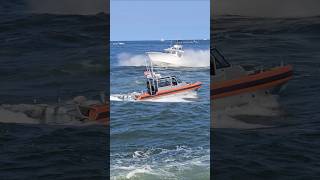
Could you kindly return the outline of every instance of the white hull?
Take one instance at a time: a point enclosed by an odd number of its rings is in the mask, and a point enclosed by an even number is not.
[[[179,57],[178,55],[174,54],[165,53],[159,52],[148,52],[147,54],[149,58],[153,63],[155,65],[163,65],[167,64],[176,65],[180,65],[182,61],[183,57],[184,56]]]

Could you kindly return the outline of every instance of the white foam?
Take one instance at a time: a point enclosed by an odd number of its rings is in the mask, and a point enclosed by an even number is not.
[[[125,94],[111,94],[110,97],[110,101],[122,101],[133,102],[137,101],[134,99],[134,95],[137,93],[135,92],[131,93]]]
[[[231,98],[224,104],[226,104],[223,108],[219,108],[217,111],[226,113],[226,114],[235,116],[236,115],[241,115],[262,116],[278,116],[280,112],[279,111],[280,105],[278,101],[277,100],[278,97],[275,95],[255,94],[257,95],[253,98],[249,97],[251,96],[246,96],[242,98],[241,103],[239,103],[235,105],[233,105],[233,99]],[[219,101],[217,101],[216,104],[219,104]]]
[[[155,175],[157,174],[153,173],[151,167],[147,165],[148,166],[145,166],[141,168],[135,169],[129,172],[126,176],[127,179],[129,179],[139,174],[155,174]]]
[[[191,170],[194,168],[201,168],[203,172],[209,174],[210,170],[210,149],[204,149],[203,147],[199,147],[191,148],[187,146],[175,146],[177,147],[172,149],[156,148],[150,148],[143,150],[138,150],[134,152],[131,157],[128,153],[121,154],[117,153],[111,153],[111,175],[112,179],[122,179],[139,178],[143,175],[149,174],[150,175],[154,175],[156,179],[180,179],[182,174]]]
[[[161,102],[165,103],[172,102],[182,102],[186,103],[189,102],[193,102],[197,100],[198,98],[197,92],[195,91],[187,91],[189,92],[184,92],[182,93],[164,96],[160,96],[156,98],[143,100],[134,100],[134,99],[131,93],[127,94],[111,94],[110,97],[110,101],[118,101],[137,102]],[[122,97],[125,96],[125,98]]]
[[[179,64],[171,64],[167,66],[174,67],[209,67],[210,65],[210,51],[208,50],[202,50],[186,49],[184,55]],[[148,56],[140,54],[138,55],[132,55],[128,53],[120,53],[117,58],[118,58],[118,65],[121,66],[145,66],[145,62],[147,57]]]
[[[15,112],[4,109],[1,108],[0,110],[1,122],[4,123],[21,123],[30,124],[39,123],[39,120],[34,119],[29,117],[25,114],[21,112]]]
[[[118,45],[125,45],[125,43],[123,42],[114,42],[110,44],[115,45],[117,46]]]
[[[238,128],[243,129],[260,128],[271,127],[266,125],[260,124],[258,122],[254,124],[241,121],[234,117],[243,115],[249,117],[257,117],[255,116],[264,117],[275,117],[281,115],[280,106],[279,102],[277,100],[278,97],[275,95],[266,95],[257,93],[255,97],[253,98],[249,96],[245,96],[241,99],[242,98],[235,99],[231,97],[227,101],[223,102],[217,100],[212,105],[219,108],[213,108],[213,117],[212,115],[213,123],[213,128]]]
[[[149,157],[149,154],[147,150],[147,152],[139,151],[135,151],[133,154],[133,158],[145,158]]]
[[[118,60],[118,65],[121,66],[145,66],[145,61],[147,57],[144,55],[132,55],[128,53],[121,53],[117,56]]]
[[[77,97],[72,101],[68,101],[63,103],[55,104],[4,104],[0,105],[0,122],[6,123],[39,124],[62,125],[90,125],[95,122],[84,121],[80,116],[76,108],[74,101],[82,101],[83,104],[90,103],[95,103],[98,101],[86,100],[86,98],[81,98]]]
[[[187,49],[184,54],[183,57],[183,58],[179,64],[175,66],[188,67],[210,67],[210,51],[208,50],[199,50]]]

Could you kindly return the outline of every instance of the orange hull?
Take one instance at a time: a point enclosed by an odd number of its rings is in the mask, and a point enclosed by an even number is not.
[[[163,96],[170,95],[183,92],[185,91],[196,90],[200,88],[202,83],[201,82],[197,82],[195,83],[186,85],[186,86],[179,87],[170,89],[171,90],[165,90],[159,91],[155,94],[157,95],[150,95],[150,94],[146,92],[141,95],[137,97],[137,100],[142,100],[155,98]]]
[[[242,77],[235,79],[221,82],[213,83],[211,85],[211,98],[216,99],[225,97],[232,96],[244,93],[248,93],[264,89],[269,89],[286,83],[292,78],[293,74],[293,69],[291,65],[288,65],[283,67],[279,67],[266,71],[261,72],[256,74],[253,74]]]
[[[87,119],[91,121],[95,121],[105,125],[108,125],[109,123],[109,104],[94,104],[96,105],[91,105],[86,109],[88,110],[84,111],[82,115],[87,118]]]

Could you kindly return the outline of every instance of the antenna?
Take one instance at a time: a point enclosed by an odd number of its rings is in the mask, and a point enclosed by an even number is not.
[[[152,77],[154,77],[153,66],[151,58],[150,61],[151,71]]]
[[[147,58],[143,59],[145,60],[145,65],[147,72],[149,70],[148,67],[147,62]]]

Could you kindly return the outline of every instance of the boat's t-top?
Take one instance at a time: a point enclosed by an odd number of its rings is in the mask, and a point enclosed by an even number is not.
[[[171,75],[166,76],[162,76],[158,73],[155,73],[153,68],[152,61],[151,59],[146,58],[145,61],[146,65],[146,69],[144,72],[144,76],[146,80],[146,85],[147,91],[143,91],[140,93],[136,92],[130,93],[126,95],[118,95],[117,98],[123,100],[123,99],[136,100],[141,101],[139,100],[144,100],[153,99],[161,97],[189,91],[194,91],[198,90],[201,86],[202,82],[188,83],[180,80],[177,76]]]
[[[146,65],[146,69],[144,72],[144,76],[146,80],[146,83],[147,91],[135,92],[123,95],[119,94],[121,95],[113,96],[120,100],[124,100],[125,99],[141,101],[142,100],[155,99],[160,97],[165,96],[171,95],[184,92],[193,91],[197,91],[200,87],[201,89],[201,82],[188,83],[180,80],[177,76],[171,75],[166,76],[162,76],[158,73],[155,73],[154,70],[153,66],[153,62],[150,58],[146,58],[145,61]]]
[[[149,60],[148,62],[146,59],[146,69],[144,73],[144,75],[146,78],[147,82],[146,87],[147,85],[148,93],[151,95],[156,95],[159,90],[164,90],[169,89],[175,86],[178,86],[185,83],[180,80],[177,76],[170,76],[172,75],[162,77],[159,73],[155,73],[153,69],[152,63],[153,62]]]

